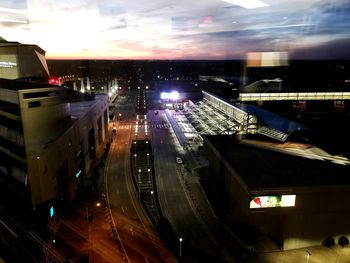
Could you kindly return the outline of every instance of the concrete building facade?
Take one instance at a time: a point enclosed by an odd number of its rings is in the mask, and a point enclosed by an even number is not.
[[[49,211],[58,202],[68,203],[72,201],[82,178],[87,175],[90,168],[103,153],[105,144],[108,140],[108,98],[106,94],[83,93],[64,87],[48,84],[49,72],[45,58],[45,51],[35,45],[26,45],[15,42],[8,42],[0,37],[0,187],[9,194],[10,206],[15,205],[14,200],[11,204],[11,199],[16,199],[22,206],[34,209],[38,208]]]
[[[23,44],[16,42],[10,42],[6,41],[0,37],[0,78],[13,79],[23,78],[21,79],[37,77],[35,78],[49,78],[49,71],[45,57],[45,51],[36,45],[29,45]]]
[[[48,203],[58,198],[63,199],[68,202],[73,198],[80,180],[87,172],[94,161],[103,151],[104,144],[108,137],[108,99],[106,95],[98,95],[94,96],[73,92],[81,98],[72,98],[72,92],[63,87],[40,83],[34,83],[0,79],[1,106],[0,115],[1,120],[0,131],[0,171],[2,182],[13,188],[33,207],[44,203]]]
[[[220,205],[226,220],[238,228],[245,229],[243,239],[248,238],[251,246],[255,246],[259,236],[266,236],[275,242],[277,248],[286,250],[311,246],[320,245],[329,237],[336,239],[344,235],[349,237],[350,231],[350,212],[348,208],[350,197],[349,161],[345,158],[330,156],[318,149],[313,151],[307,147],[291,150],[293,154],[287,153],[286,149],[280,148],[274,149],[268,146],[258,146],[237,141],[227,136],[204,136],[204,150],[209,162],[209,184]]]

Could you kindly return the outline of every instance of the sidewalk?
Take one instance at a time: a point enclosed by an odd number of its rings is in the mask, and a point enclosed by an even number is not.
[[[113,237],[111,229],[108,223],[108,212],[106,208],[101,206],[97,207],[93,202],[88,202],[84,201],[77,203],[73,212],[65,216],[56,222],[52,227],[55,229],[54,242],[52,246],[60,250],[73,262],[124,262],[121,253],[119,253],[118,248]]]
[[[51,228],[53,233],[52,242],[52,246],[63,252],[72,262],[96,262],[100,263],[109,262],[125,262],[123,255],[119,250],[118,243],[115,239],[110,223],[109,212],[108,208],[105,204],[101,195],[103,184],[103,165],[91,170],[87,178],[82,183],[81,190],[77,193],[77,197],[70,209],[60,218],[51,222]]]

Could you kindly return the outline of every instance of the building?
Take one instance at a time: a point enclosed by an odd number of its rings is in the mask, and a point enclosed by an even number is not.
[[[16,42],[9,42],[0,37],[0,78],[11,79],[48,79],[49,75],[49,71],[45,57],[45,51],[36,45],[29,45],[23,44]]]
[[[244,241],[257,248],[259,237],[269,237],[278,249],[292,249],[319,245],[330,236],[337,240],[341,235],[350,236],[350,213],[348,206],[350,199],[349,159],[343,157],[330,155],[318,148],[308,145],[288,143],[282,144],[258,143],[247,140],[240,141],[230,136],[204,136],[204,150],[209,162],[209,184],[211,188],[212,195],[216,196],[218,206],[224,216],[224,220],[229,222]],[[269,249],[266,245],[265,250]]]
[[[4,48],[0,45],[1,60],[13,58],[13,67],[8,72],[3,69],[1,73],[7,78],[0,78],[0,186],[11,198],[2,201],[8,201],[13,205],[20,205],[29,208],[48,212],[60,204],[72,202],[82,178],[87,175],[94,162],[103,154],[105,145],[109,141],[108,124],[108,98],[107,94],[83,93],[64,87],[52,85],[47,82],[29,81],[29,74],[25,69],[27,64],[33,65],[33,74],[30,79],[42,79],[47,71],[44,60],[39,59],[44,52],[37,52],[41,48],[31,45],[9,44],[7,42]],[[22,57],[22,51],[28,53]]]
[[[0,79],[1,111],[0,139],[1,143],[0,152],[1,157],[0,165],[1,177],[7,183],[15,186],[16,191],[23,195],[31,206],[49,202],[59,197],[68,200],[73,198],[80,177],[84,176],[97,156],[102,151],[104,143],[108,136],[108,99],[106,95],[100,95],[92,96],[88,94],[80,94],[62,87],[54,86],[47,84],[8,80]]]

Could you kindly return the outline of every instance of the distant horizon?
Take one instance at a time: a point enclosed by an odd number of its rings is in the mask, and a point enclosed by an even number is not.
[[[316,1],[312,0],[290,0],[270,1],[268,6],[256,8],[247,8],[223,1],[209,0],[196,2],[182,1],[177,3],[167,0],[151,0],[138,4],[133,1],[83,1],[79,0],[53,1],[35,1],[18,0],[18,1],[4,1],[0,22],[1,37],[9,41],[17,41],[24,44],[29,43],[38,45],[45,51],[47,59],[64,60],[80,59],[87,60],[184,60],[243,60],[248,52],[288,52],[288,57],[292,60],[350,60],[350,6],[347,1],[339,0]]]

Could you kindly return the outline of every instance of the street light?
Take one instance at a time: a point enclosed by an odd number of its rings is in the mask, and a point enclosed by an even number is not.
[[[136,146],[137,142],[135,141],[133,142],[134,146],[134,150],[135,154],[137,149],[136,148],[137,144]]]
[[[307,261],[306,262],[308,263],[309,259],[312,254],[310,250],[306,250],[307,254]]]
[[[154,191],[152,190],[150,191],[151,197],[150,196],[151,200],[150,199],[151,203],[151,207],[153,210],[154,206],[154,198],[153,200]]]
[[[179,257],[182,257],[182,242],[183,240],[180,236],[179,241]]]
[[[138,172],[138,184],[139,188],[138,186],[139,190],[138,188],[139,192],[139,200],[141,203],[141,169],[139,169]]]
[[[151,181],[151,172],[150,174],[151,169],[149,168],[147,169],[148,173],[148,179],[150,183]]]
[[[147,164],[149,167],[149,153],[147,153]]]

